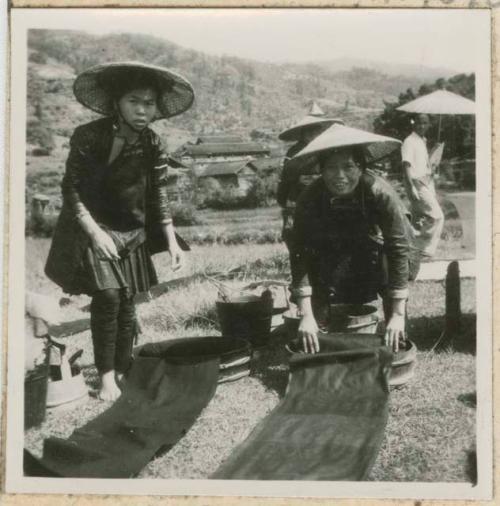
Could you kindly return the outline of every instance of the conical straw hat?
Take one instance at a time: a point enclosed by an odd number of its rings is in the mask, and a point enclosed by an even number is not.
[[[112,115],[114,111],[113,96],[113,90],[122,83],[135,76],[140,76],[151,81],[160,92],[158,99],[158,113],[155,119],[166,118],[178,115],[190,108],[194,100],[194,91],[191,85],[184,77],[164,68],[138,62],[113,62],[92,67],[78,75],[73,86],[73,91],[76,98],[82,105],[98,113],[105,115]]]
[[[308,144],[308,145],[293,157],[293,159],[297,158],[308,157],[312,155],[317,156],[326,151],[349,146],[363,146],[367,148],[367,154],[371,162],[386,156],[398,148],[401,142],[397,139],[372,133],[340,124],[334,124],[325,131]],[[370,147],[375,144],[380,144],[372,153],[376,151],[376,155],[371,155]],[[384,145],[387,149],[382,149]]]
[[[281,132],[278,136],[280,140],[287,141],[295,141],[299,140],[302,131],[308,128],[314,127],[322,125],[326,127],[325,128],[335,123],[342,124],[344,123],[341,119],[333,118],[327,118],[319,116],[314,116],[310,114],[300,119],[296,124],[289,128]]]

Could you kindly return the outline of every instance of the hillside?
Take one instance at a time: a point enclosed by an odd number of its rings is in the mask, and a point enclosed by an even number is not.
[[[396,103],[407,88],[418,90],[425,84],[434,80],[436,69],[421,68],[420,76],[416,77],[412,68],[407,76],[398,74],[402,66],[389,66],[376,70],[370,62],[353,61],[357,66],[347,68],[347,62],[334,70],[332,62],[272,64],[226,56],[218,57],[183,48],[171,42],[150,36],[133,34],[93,35],[83,32],[59,30],[30,30],[28,41],[29,60],[28,66],[27,171],[27,199],[37,191],[54,196],[59,194],[59,186],[67,153],[69,137],[76,126],[92,119],[97,116],[79,105],[73,97],[72,86],[75,76],[81,71],[95,64],[115,60],[138,60],[166,66],[179,72],[191,81],[196,93],[196,100],[190,111],[178,117],[156,122],[154,126],[172,152],[188,140],[195,140],[198,135],[223,132],[249,138],[252,131],[266,132],[266,141],[274,154],[286,148],[277,138],[277,133],[304,115],[314,99],[328,115],[342,118],[347,124],[372,130],[375,118],[380,116],[387,102]]]
[[[383,107],[383,100],[396,100],[399,92],[410,87],[417,88],[428,78],[423,70],[420,77],[388,76],[383,71],[358,67],[337,72],[331,71],[326,64],[269,64],[226,56],[218,57],[187,49],[162,39],[138,34],[118,34],[98,36],[82,32],[58,30],[30,30],[29,35],[29,87],[28,94],[31,117],[42,113],[55,134],[65,136],[78,124],[91,118],[91,114],[81,108],[72,98],[71,85],[76,74],[89,66],[111,60],[139,60],[169,67],[179,72],[191,81],[196,92],[196,103],[189,112],[170,121],[176,128],[196,134],[226,131],[248,134],[253,128],[266,128],[278,131],[287,126],[296,118],[304,114],[312,100],[317,100],[328,113],[340,115],[349,122],[367,127],[371,125],[374,115]]]
[[[433,81],[439,78],[448,78],[458,72],[449,68],[441,67],[425,67],[415,64],[404,64],[381,60],[377,61],[373,61],[363,58],[340,58],[335,60],[325,61],[317,61],[316,64],[325,68],[332,72],[347,72],[354,68],[360,68],[378,71],[382,69],[385,74],[397,77],[401,80],[406,79],[420,79],[423,77],[428,81]],[[397,81],[395,84],[400,85]]]

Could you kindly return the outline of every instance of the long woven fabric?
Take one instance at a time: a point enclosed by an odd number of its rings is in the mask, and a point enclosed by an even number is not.
[[[366,479],[374,462],[380,447],[388,415],[388,376],[392,353],[382,348],[372,349],[362,348],[343,351],[327,351],[314,355],[294,356],[290,362],[291,374],[285,398],[254,430],[212,477],[219,479],[262,480],[314,480],[349,481]]]
[[[126,478],[134,476],[157,454],[168,450],[186,433],[215,392],[219,375],[219,357],[213,347],[211,353],[207,355],[203,339],[198,339],[191,345],[184,346],[184,352],[168,359],[168,349],[155,345],[156,354],[150,352],[148,356],[139,356],[134,363],[123,394],[108,410],[73,433],[69,439],[51,438],[45,440],[43,458],[39,461],[25,451],[25,474],[33,476],[52,476],[98,478]]]

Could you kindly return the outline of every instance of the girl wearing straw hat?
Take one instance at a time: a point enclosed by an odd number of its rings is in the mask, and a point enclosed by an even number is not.
[[[321,177],[306,189],[297,203],[293,233],[294,247],[292,266],[292,291],[302,316],[299,326],[299,336],[303,338],[304,350],[313,353],[319,351],[317,335],[318,325],[326,321],[330,303],[362,304],[375,300],[378,294],[382,295],[386,325],[385,342],[396,351],[405,334],[405,307],[408,294],[408,280],[414,278],[418,269],[418,253],[412,246],[411,227],[403,204],[390,184],[366,168],[368,162],[374,161],[369,147],[377,143],[377,156],[388,154],[398,147],[399,141],[335,123],[295,156],[316,156],[321,170]]]
[[[82,104],[105,117],[76,128],[70,140],[70,150],[62,183],[63,205],[55,231],[45,269],[46,275],[68,293],[75,294],[85,293],[91,296],[91,328],[95,362],[101,381],[99,396],[104,400],[114,400],[121,394],[119,383],[130,365],[133,342],[138,332],[133,295],[147,290],[159,282],[150,255],[160,251],[170,251],[172,270],[180,269],[184,262],[183,249],[190,249],[175,233],[167,199],[166,184],[168,157],[159,137],[148,127],[152,121],[177,115],[188,109],[193,103],[194,93],[190,83],[182,77],[164,68],[133,62],[121,62],[95,66],[83,72],[76,78],[73,89],[76,99]]]

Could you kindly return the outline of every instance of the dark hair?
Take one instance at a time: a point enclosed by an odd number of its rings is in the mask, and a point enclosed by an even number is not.
[[[410,118],[410,123],[412,126],[413,127],[419,122],[422,117],[426,117],[429,121],[430,119],[427,113],[414,113]]]
[[[152,88],[156,93],[159,99],[162,89],[159,85],[156,75],[146,69],[113,69],[113,71],[108,74],[103,76],[104,81],[103,84],[109,91],[114,101],[118,101],[126,94],[137,89]]]
[[[326,161],[335,153],[347,151],[351,154],[354,161],[362,170],[366,167],[366,157],[365,152],[363,146],[344,146],[346,147],[341,147],[324,151],[320,154],[318,160],[320,168],[322,171]]]

